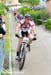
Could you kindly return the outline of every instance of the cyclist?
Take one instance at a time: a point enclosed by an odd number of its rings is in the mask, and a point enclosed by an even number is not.
[[[20,22],[24,17],[20,14],[16,13],[14,14],[15,20],[15,21]]]
[[[28,44],[28,47],[32,42],[32,38],[33,40],[34,36],[36,36],[36,30],[35,23],[34,23],[32,19],[31,21],[31,16],[28,14],[26,14],[24,19],[21,20],[19,24],[18,22],[18,25],[16,27],[16,35],[19,35],[20,37],[24,37],[24,34],[26,34],[26,35],[30,40]],[[22,42],[22,39],[20,38],[18,38],[18,45],[17,50],[16,59],[18,59],[19,51],[20,46]],[[36,37],[34,38],[36,39]]]

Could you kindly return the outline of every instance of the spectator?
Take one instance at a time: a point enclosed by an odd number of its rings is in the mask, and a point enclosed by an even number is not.
[[[15,19],[17,22],[21,22],[19,21],[22,20],[24,17],[22,15],[18,14],[15,15]]]
[[[5,23],[5,22],[0,21],[0,74],[1,72],[3,67],[4,55],[5,57],[4,50],[4,36],[6,32]]]
[[[2,17],[0,13],[0,23],[2,21]]]
[[[17,18],[20,20],[24,19],[23,18],[23,16],[19,14],[18,13]]]
[[[6,31],[5,22],[0,21],[0,38],[3,38],[4,34],[5,36]]]

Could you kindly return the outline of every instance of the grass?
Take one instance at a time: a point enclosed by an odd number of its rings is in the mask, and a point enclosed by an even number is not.
[[[0,74],[3,75],[10,75],[8,71],[4,71]]]
[[[1,75],[11,75],[8,73],[1,73]]]

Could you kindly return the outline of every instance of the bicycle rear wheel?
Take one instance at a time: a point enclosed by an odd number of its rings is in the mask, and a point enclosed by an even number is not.
[[[26,55],[24,48],[23,49],[22,51],[20,47],[20,51],[19,58],[20,58],[19,63],[19,70],[21,71],[23,69],[25,61]]]

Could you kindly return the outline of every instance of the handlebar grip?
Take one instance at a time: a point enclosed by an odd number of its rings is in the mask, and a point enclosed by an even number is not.
[[[19,35],[17,34],[14,35],[19,38]]]
[[[33,38],[33,42],[35,40],[37,40],[37,38]]]

